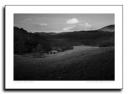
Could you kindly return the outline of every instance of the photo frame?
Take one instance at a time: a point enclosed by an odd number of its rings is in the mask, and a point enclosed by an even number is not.
[[[108,5],[66,5],[57,5],[49,6],[51,5],[47,5],[43,6],[5,6],[5,63],[5,90],[10,90],[15,89],[13,90],[20,89],[25,89],[23,90],[30,89],[37,89],[46,90],[50,89],[55,90],[63,90],[65,89],[70,90],[68,89],[74,90],[72,89],[76,90],[96,89],[121,89],[123,88],[122,77],[122,72],[123,66],[122,55],[123,41],[122,43],[123,33],[123,6],[121,5],[110,6]],[[101,13],[106,14],[110,13],[115,15],[115,40],[114,38],[115,46],[115,79],[110,81],[111,80],[92,80],[94,81],[88,80],[58,80],[34,80],[35,81],[29,80],[21,80],[23,81],[14,80],[14,39],[13,41],[14,35],[13,31],[14,23],[14,14],[58,14],[56,13],[61,14],[74,14],[72,13],[79,14],[97,14]]]

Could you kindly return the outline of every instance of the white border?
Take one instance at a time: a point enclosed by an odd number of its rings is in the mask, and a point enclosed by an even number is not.
[[[5,46],[6,44],[5,53],[5,89],[121,89],[122,87],[122,6],[6,6],[6,18],[5,22],[6,28],[5,26],[6,31],[5,36]],[[115,15],[115,81],[14,81],[13,78],[13,32],[14,18],[13,20],[14,13],[114,13]]]

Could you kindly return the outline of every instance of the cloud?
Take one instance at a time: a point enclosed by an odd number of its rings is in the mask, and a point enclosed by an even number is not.
[[[71,26],[63,28],[63,31],[69,31],[73,29],[74,27],[75,29],[75,25],[74,25],[72,26]]]
[[[76,18],[72,18],[68,20],[65,22],[68,24],[75,24],[79,23],[79,20]]]
[[[87,30],[91,30],[92,29],[92,25],[87,22],[85,23],[74,24],[67,27],[63,28],[63,31],[74,31]]]
[[[47,26],[49,24],[43,23],[39,24],[42,26]]]
[[[26,23],[28,24],[33,23],[33,20],[31,18],[25,18],[27,19],[23,19],[20,23],[24,23],[22,24]]]
[[[93,26],[91,24],[87,23],[84,24],[86,28],[91,28]]]
[[[86,23],[78,24],[78,27],[84,30],[88,30],[92,29],[92,25],[87,22]]]

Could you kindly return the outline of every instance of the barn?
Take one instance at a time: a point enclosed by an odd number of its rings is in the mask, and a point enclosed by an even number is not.
[[[52,50],[48,53],[51,54],[55,54],[59,52],[56,50]]]

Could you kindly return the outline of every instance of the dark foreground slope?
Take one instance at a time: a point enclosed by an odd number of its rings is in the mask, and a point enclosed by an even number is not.
[[[89,50],[83,50],[80,52],[73,52],[69,53],[64,56],[58,55],[59,57],[58,59],[56,55],[56,58],[50,60],[51,57],[45,58],[34,58],[26,57],[19,55],[15,55],[14,58],[14,80],[114,80],[114,48],[112,47],[103,47],[101,48],[92,48]]]

